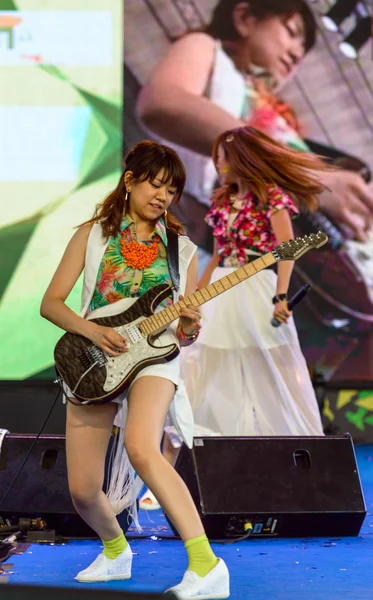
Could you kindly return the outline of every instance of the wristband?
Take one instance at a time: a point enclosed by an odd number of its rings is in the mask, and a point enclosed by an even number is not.
[[[282,294],[276,294],[272,299],[272,303],[275,304],[281,301],[287,301],[288,298],[286,293]]]
[[[191,343],[195,341],[198,337],[199,333],[199,329],[197,329],[194,333],[189,335],[184,332],[181,326],[182,325],[179,325],[178,330],[179,338],[183,341]]]

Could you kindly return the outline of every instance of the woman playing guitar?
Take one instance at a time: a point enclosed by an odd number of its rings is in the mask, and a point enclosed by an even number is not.
[[[198,264],[195,245],[183,235],[183,227],[167,209],[179,201],[185,182],[185,169],[176,152],[165,146],[147,141],[138,144],[127,155],[124,171],[116,188],[98,208],[93,219],[79,228],[70,242],[42,301],[41,314],[60,328],[88,339],[108,356],[116,357],[126,351],[126,340],[112,328],[99,325],[90,319],[123,311],[150,288],[160,283],[171,282],[168,266],[168,231],[176,232],[180,278],[179,293],[188,295],[196,289]],[[70,389],[65,389],[67,400],[66,451],[70,492],[77,511],[103,541],[104,549],[92,564],[78,574],[76,580],[84,582],[131,578],[132,552],[117,521],[113,508],[103,490],[105,457],[114,420],[119,406],[127,405],[127,414],[124,429],[124,446],[131,466],[122,478],[128,488],[128,479],[133,480],[133,469],[154,493],[165,511],[175,524],[186,547],[189,561],[187,573],[182,582],[171,590],[183,598],[225,598],[229,596],[229,575],[225,563],[214,555],[191,497],[183,481],[161,454],[160,443],[163,426],[170,407],[174,403],[174,424],[178,427],[178,415],[182,417],[178,428],[187,444],[191,447],[193,432],[193,421],[188,401],[180,390],[179,361],[178,356],[168,363],[146,367],[135,378],[128,391],[111,402],[93,406],[75,405]],[[200,317],[199,309],[188,304],[180,313],[180,321],[164,333],[184,346],[193,343],[198,336]],[[79,317],[64,302],[84,269],[82,311]]]

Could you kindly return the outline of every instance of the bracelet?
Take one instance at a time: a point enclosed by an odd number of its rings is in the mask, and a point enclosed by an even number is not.
[[[282,293],[284,294],[277,294],[272,298],[272,302],[273,304],[277,304],[278,302],[287,300],[288,298],[286,293]]]
[[[198,338],[199,334],[199,329],[196,330],[196,331],[189,335],[184,332],[180,324],[179,323],[178,329],[178,333],[180,340],[191,343],[195,341]]]

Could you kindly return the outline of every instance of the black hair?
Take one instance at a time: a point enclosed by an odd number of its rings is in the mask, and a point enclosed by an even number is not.
[[[286,16],[290,17],[296,14],[300,15],[303,21],[304,26],[305,52],[308,52],[314,45],[316,41],[317,23],[314,15],[311,9],[305,0],[247,0],[247,4],[251,15],[259,20],[275,16],[281,17]],[[237,37],[237,33],[232,20],[232,13],[235,6],[245,0],[220,0],[216,6],[210,23],[207,28],[206,32],[216,39],[228,41],[234,41]]]

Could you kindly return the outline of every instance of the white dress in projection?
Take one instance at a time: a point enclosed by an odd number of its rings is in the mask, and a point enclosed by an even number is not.
[[[275,328],[270,323],[273,313],[272,297],[276,294],[277,275],[272,269],[265,269],[225,292],[203,305],[202,327],[198,340],[190,347],[182,350],[181,371],[193,409],[195,422],[195,435],[254,436],[292,435],[296,436],[323,435],[320,413],[304,357],[301,350],[293,318],[289,319],[288,324]],[[211,283],[233,272],[238,267],[228,266],[235,254],[234,240],[238,231],[233,229],[234,219],[243,226],[237,225],[239,236],[246,226],[239,213],[227,215],[222,208],[209,222],[215,221],[215,236],[219,230],[218,245],[228,243],[232,253],[229,259],[224,259],[225,266],[218,266],[212,274]],[[262,223],[267,218],[269,224],[270,211],[283,209],[296,210],[291,200],[284,194],[280,200],[275,194],[273,207],[258,214]],[[241,243],[247,254],[256,254],[252,249],[248,249]]]

